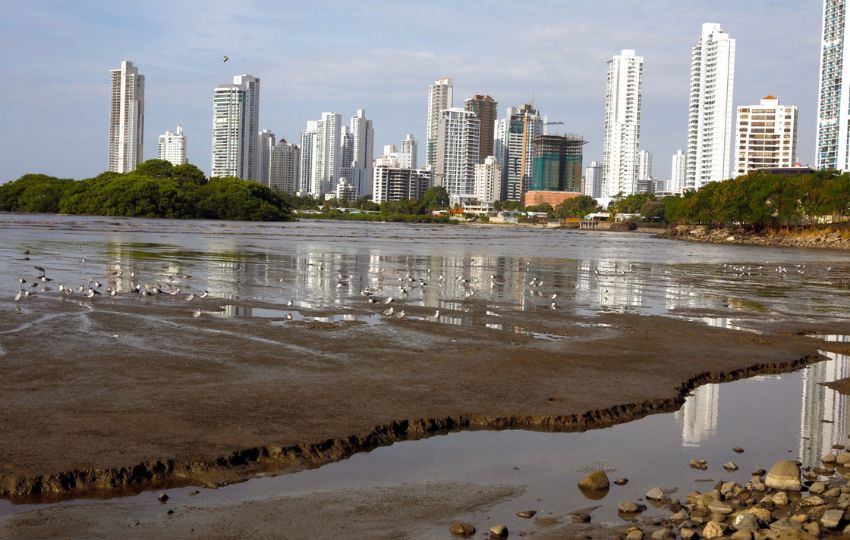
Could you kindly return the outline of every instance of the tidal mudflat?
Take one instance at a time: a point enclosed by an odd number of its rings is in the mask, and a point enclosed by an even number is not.
[[[656,430],[644,424],[687,412],[686,397],[724,381],[797,370],[847,351],[850,255],[838,252],[689,244],[631,234],[332,222],[264,224],[8,215],[0,217],[2,285],[9,295],[0,304],[0,426],[0,494],[0,532],[17,536],[38,536],[37,523],[77,523],[75,535],[114,536],[98,517],[117,510],[128,519],[109,523],[141,536],[157,536],[167,525],[234,536],[251,528],[216,528],[227,512],[277,516],[275,500],[300,518],[290,522],[292,537],[331,535],[334,523],[364,536],[449,535],[446,522],[464,514],[508,521],[513,503],[527,506],[541,498],[540,510],[563,515],[580,507],[573,477],[598,461],[634,477],[673,443],[662,437],[643,436],[645,450],[635,453],[626,434],[603,442],[594,438],[629,429]],[[724,434],[709,437],[723,447],[750,446],[747,456],[765,466],[771,461],[760,433]],[[547,474],[522,460],[534,455],[564,457],[550,465],[563,476]],[[397,455],[412,478],[368,472],[392,466]],[[21,278],[37,283],[32,295],[15,302]],[[730,405],[742,416],[758,404],[730,397]],[[800,456],[802,435],[778,443]],[[543,488],[536,475],[563,480],[561,489]],[[617,523],[608,500],[598,516],[602,522]],[[279,473],[291,473],[216,489],[196,490]],[[801,400],[784,415],[800,425]],[[362,461],[373,462],[351,478],[344,472]],[[162,489],[172,494],[172,506],[155,501]],[[92,497],[128,496],[93,505]],[[505,447],[518,459],[508,471]],[[680,466],[669,459],[657,460],[672,471]],[[255,485],[282,481],[268,492]],[[635,421],[610,430],[580,432]]]

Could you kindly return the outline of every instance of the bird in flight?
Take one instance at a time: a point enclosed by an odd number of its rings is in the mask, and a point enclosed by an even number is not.
[[[224,63],[225,63],[230,59],[229,56],[226,55],[222,57],[223,64]]]

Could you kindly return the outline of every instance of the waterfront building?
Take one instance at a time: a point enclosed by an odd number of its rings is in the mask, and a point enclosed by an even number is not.
[[[641,118],[643,57],[636,56],[634,50],[625,49],[608,61],[605,113],[603,132],[603,167],[601,197],[613,198],[619,195],[630,195],[637,192],[637,161],[640,137],[640,124]]]
[[[269,171],[269,187],[274,188],[289,194],[295,194],[298,189],[298,185],[300,177],[300,149],[298,145],[287,143],[286,139],[282,139],[272,148],[271,153]]]
[[[401,142],[399,160],[401,167],[416,169],[418,160],[417,158],[418,148],[417,142],[413,134],[407,134]]]
[[[581,193],[581,187],[583,147],[586,143],[581,136],[574,135],[539,135],[534,139],[533,146],[534,163],[533,168],[533,176],[530,183],[529,191],[551,191]]]
[[[737,108],[736,174],[744,175],[753,170],[779,168],[789,168],[794,166],[797,160],[796,152],[797,140],[797,107],[792,105],[780,105],[778,99],[773,96],[767,96],[761,100],[759,105],[745,105]]]
[[[680,194],[684,192],[686,185],[687,158],[683,151],[680,149],[672,156],[671,171],[671,181],[668,190],[675,194]]]
[[[340,155],[341,116],[337,113],[330,112],[323,112],[320,120],[316,121],[316,131],[313,137],[309,191],[311,195],[321,198],[333,190],[340,175],[341,162]]]
[[[735,51],[736,42],[716,23],[705,23],[700,38],[692,50],[691,85],[689,102],[686,189],[698,189],[710,182],[719,181],[729,178],[732,162],[730,148],[733,141],[731,132],[732,124]]]
[[[494,155],[494,128],[497,117],[497,103],[490,95],[476,95],[465,100],[465,110],[473,112],[480,121],[479,163],[483,163],[487,157]]]
[[[429,88],[426,125],[426,166],[433,167],[436,161],[437,151],[437,140],[442,111],[453,107],[453,83],[451,78],[443,78],[435,81]]]
[[[373,202],[378,203],[390,201],[417,200],[422,198],[426,190],[432,186],[432,170],[428,168],[418,169],[402,167],[398,155],[386,154],[375,160],[373,168],[373,177],[372,198]]]
[[[652,170],[652,154],[647,150],[640,150],[638,153],[638,181],[645,181],[653,179]]]
[[[850,143],[850,77],[846,76],[846,59],[850,49],[845,47],[850,19],[847,15],[847,0],[825,0],[823,12],[817,117],[816,168],[844,171],[850,170],[850,152],[847,147]]]
[[[349,165],[349,172],[347,178],[354,187],[358,198],[371,196],[372,186],[372,170],[374,158],[374,130],[372,120],[366,118],[365,110],[358,109],[356,114],[350,121],[351,151],[350,161],[345,161],[349,156],[344,157],[343,164]]]
[[[186,150],[186,139],[181,125],[177,125],[175,133],[168,130],[163,134],[159,136],[158,149],[158,159],[168,161],[174,165],[181,165],[187,163]]]
[[[463,202],[475,198],[475,165],[478,164],[479,150],[480,122],[475,113],[458,108],[450,108],[441,112],[437,136],[436,159],[434,163],[434,184],[445,188],[455,202]]]
[[[111,102],[109,122],[108,159],[108,170],[112,172],[125,173],[134,170],[139,162],[143,161],[144,115],[144,77],[130,61],[122,61],[120,68],[111,70]]]
[[[544,122],[540,113],[533,104],[525,104],[519,107],[508,108],[506,118],[497,122],[494,146],[494,151],[498,160],[501,154],[502,178],[502,200],[521,201],[523,193],[528,190],[528,185],[533,175],[533,165],[534,155],[533,140],[544,132]]]
[[[590,165],[585,170],[585,174],[582,194],[595,198],[601,198],[602,178],[602,166],[600,162],[592,161]]]
[[[233,77],[233,83],[216,87],[213,99],[213,132],[211,177],[224,177],[229,176],[258,181],[259,150],[259,101],[260,79],[249,75],[238,75]]]
[[[475,165],[475,197],[479,203],[493,203],[501,199],[501,172],[499,164],[494,156],[487,156],[483,163]]]
[[[258,168],[257,166],[258,176],[256,181],[266,186],[270,186],[270,165],[271,153],[276,143],[275,133],[270,130],[262,130],[258,136]]]
[[[302,195],[311,194],[310,190],[312,175],[313,151],[314,141],[318,128],[318,121],[308,121],[305,129],[301,132],[299,141],[300,155],[299,179],[297,192]]]
[[[357,192],[355,186],[345,178],[341,177],[337,183],[335,194],[336,199],[341,203],[348,203],[355,200],[357,197]]]

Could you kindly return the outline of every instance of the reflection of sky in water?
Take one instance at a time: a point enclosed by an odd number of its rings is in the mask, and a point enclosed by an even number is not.
[[[466,310],[465,299],[482,300],[504,309],[531,311],[551,308],[554,293],[557,310],[586,316],[606,311],[669,315],[688,310],[727,311],[730,315],[696,320],[715,326],[745,330],[748,319],[777,315],[805,318],[809,313],[844,318],[850,306],[850,255],[841,252],[708,245],[654,239],[650,235],[514,229],[329,222],[281,224],[255,224],[51,217],[52,221],[75,224],[73,232],[57,227],[7,226],[2,232],[4,287],[14,295],[18,275],[34,274],[31,264],[43,265],[55,280],[76,288],[92,276],[123,293],[135,283],[157,283],[169,291],[209,290],[211,296],[225,299],[254,300],[319,309],[342,308],[363,302],[362,289],[373,288],[380,299],[391,296],[404,303],[437,309]],[[2,216],[0,222],[40,218],[34,217]],[[32,251],[31,261],[19,260],[27,247]]]

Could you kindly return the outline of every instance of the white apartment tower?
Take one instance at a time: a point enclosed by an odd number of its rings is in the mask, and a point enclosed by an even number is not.
[[[623,49],[619,55],[615,55],[608,63],[603,141],[603,165],[601,198],[613,198],[619,194],[626,195],[637,193],[638,167],[637,159],[639,146],[642,97],[642,89],[643,57],[636,56],[634,50]]]
[[[144,115],[144,77],[130,61],[122,61],[120,68],[111,70],[111,103],[109,125],[108,171],[123,173],[133,171],[139,162],[143,161]]]
[[[850,47],[845,47],[850,20],[847,16],[847,0],[824,0],[820,68],[820,79],[817,118],[816,168],[821,169],[850,170],[850,112],[850,77],[846,76],[845,69],[850,51]]]
[[[534,148],[533,141],[539,135],[544,134],[544,121],[540,113],[533,104],[525,104],[519,107],[508,107],[506,118],[494,121],[494,152],[502,170],[502,189],[501,200],[521,201],[524,193],[533,175]]]
[[[372,186],[372,170],[374,158],[374,132],[372,120],[367,119],[363,109],[359,109],[354,117],[350,121],[350,133],[352,140],[352,158],[350,163],[351,171],[349,180],[354,186],[357,198],[371,196]]]
[[[168,161],[174,165],[181,165],[187,163],[186,150],[186,139],[181,125],[177,125],[175,133],[168,130],[163,134],[159,136],[158,149],[158,159]]]
[[[732,162],[730,147],[733,141],[731,132],[732,124],[735,53],[735,41],[715,23],[705,23],[698,43],[692,50],[691,85],[689,103],[686,189],[698,189],[707,183],[729,178]]]
[[[289,194],[295,194],[298,189],[300,162],[300,150],[298,146],[294,144],[290,144],[284,139],[282,139],[271,149],[269,171],[269,187],[274,188]]]
[[[487,156],[484,162],[475,166],[475,196],[479,203],[493,203],[501,199],[501,169],[498,162],[494,156]]]
[[[269,186],[270,182],[269,176],[270,172],[270,167],[271,153],[276,143],[275,133],[270,130],[262,130],[258,136],[258,164],[257,168],[258,174],[256,181],[264,185]]]
[[[652,180],[652,154],[647,150],[640,150],[638,153],[638,180],[641,181]]]
[[[586,168],[583,189],[583,194],[595,198],[601,198],[602,178],[602,164],[593,160],[590,165]]]
[[[677,153],[672,156],[671,171],[671,181],[668,190],[673,193],[678,194],[684,193],[686,186],[687,157],[682,150],[678,150]]]
[[[254,181],[259,179],[258,127],[259,123],[259,79],[250,75],[239,75],[234,77],[233,84],[217,86],[214,93],[213,132],[211,177],[220,177],[231,176]]]
[[[334,190],[341,171],[341,143],[340,139],[341,133],[341,115],[333,112],[324,112],[321,119],[316,122],[316,131],[313,139],[311,171],[309,191],[315,197],[323,197],[326,193],[330,193]]]
[[[435,81],[429,88],[426,127],[426,165],[433,167],[436,161],[437,147],[437,140],[442,111],[453,107],[453,83],[451,78],[443,78]]]
[[[480,122],[475,113],[458,108],[450,108],[441,112],[436,143],[436,159],[434,165],[434,185],[443,186],[454,201],[459,202],[475,199],[475,167],[478,163],[479,153]]]
[[[797,160],[796,152],[797,138],[797,107],[792,105],[780,105],[778,99],[773,96],[767,96],[761,100],[759,105],[739,106],[737,110],[736,175],[744,175],[751,171],[768,168],[793,167]]]
[[[300,163],[298,181],[297,192],[305,195],[311,193],[311,189],[314,141],[318,130],[318,121],[308,121],[305,129],[300,133]]]
[[[407,134],[401,142],[399,160],[402,167],[415,169],[417,166],[417,157],[418,147],[417,142],[413,134]]]
[[[389,145],[385,147],[385,154],[374,161],[373,176],[372,201],[376,203],[414,199],[421,199],[426,191],[432,184],[432,170],[428,168],[418,169],[400,166],[403,154],[396,153],[394,145]]]

